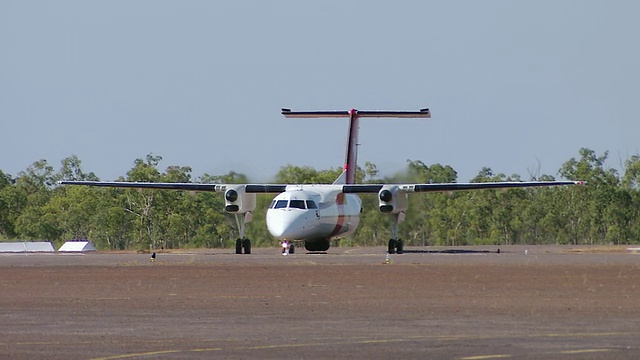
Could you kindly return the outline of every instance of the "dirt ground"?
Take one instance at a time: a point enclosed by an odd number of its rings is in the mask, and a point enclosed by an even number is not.
[[[276,249],[254,249],[253,255],[234,255],[230,249],[160,253],[152,264],[149,254],[121,253],[59,254],[0,254],[0,359],[151,359],[251,358],[270,359],[330,358],[531,359],[640,359],[640,254],[629,253],[624,247],[509,247],[497,247],[417,248],[405,254],[391,256],[391,263],[385,264],[385,248],[331,248],[327,254],[295,254],[283,257]]]

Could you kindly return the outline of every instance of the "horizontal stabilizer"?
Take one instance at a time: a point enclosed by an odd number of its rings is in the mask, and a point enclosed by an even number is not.
[[[343,117],[349,117],[349,111],[292,111],[289,109],[282,108],[282,113],[285,117],[290,118],[315,118],[328,117],[332,118]]]
[[[419,111],[358,111],[358,116],[361,118],[365,117],[374,118],[431,118],[430,110],[427,108]]]
[[[338,110],[332,111],[293,111],[287,108],[282,108],[282,115],[288,118],[323,118],[321,117],[330,118],[349,117],[353,111],[360,118],[366,117],[375,118],[431,118],[430,110],[427,107],[418,111],[361,111],[357,110],[345,111]]]

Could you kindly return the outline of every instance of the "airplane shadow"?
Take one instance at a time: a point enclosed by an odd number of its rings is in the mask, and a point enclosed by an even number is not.
[[[458,249],[454,249],[432,250],[422,250],[404,249],[403,253],[414,253],[437,254],[476,254],[495,253],[499,254],[501,250],[494,251],[496,250],[480,250]]]

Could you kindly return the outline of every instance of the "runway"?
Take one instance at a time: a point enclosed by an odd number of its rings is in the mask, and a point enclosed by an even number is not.
[[[231,250],[203,250],[159,253],[153,264],[148,254],[122,253],[58,254],[0,254],[0,358],[23,359],[148,359],[252,358],[273,359],[329,358],[544,359],[586,359],[636,358],[640,356],[640,255],[627,253],[623,248],[503,246],[493,247],[413,248],[414,252],[392,256],[390,265],[385,263],[385,248],[332,248],[325,254],[279,254],[277,249],[254,249],[254,255],[234,255]]]

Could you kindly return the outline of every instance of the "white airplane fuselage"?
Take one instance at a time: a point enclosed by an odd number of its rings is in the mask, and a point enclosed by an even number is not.
[[[358,195],[342,193],[337,187],[330,185],[293,185],[287,187],[287,191],[276,196],[267,211],[266,221],[269,232],[277,239],[283,241],[302,240],[306,242],[323,241],[345,237],[353,233],[358,226],[362,203]]]

